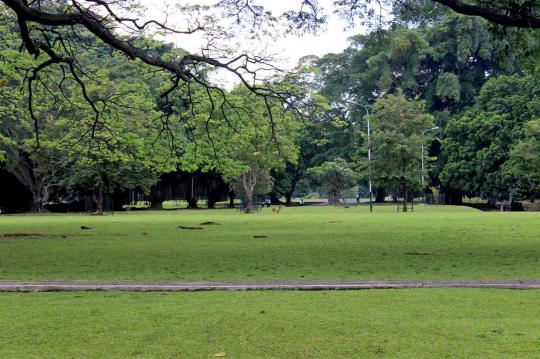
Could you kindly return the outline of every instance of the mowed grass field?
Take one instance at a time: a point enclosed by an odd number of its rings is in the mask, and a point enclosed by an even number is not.
[[[217,355],[229,358],[538,358],[540,354],[540,297],[537,291],[462,289],[417,289],[413,290],[385,290],[320,292],[213,292],[181,293],[127,293],[123,292],[0,294],[0,358],[213,358]]]
[[[0,216],[0,279],[43,280],[47,279],[138,280],[274,280],[362,279],[540,279],[540,213],[485,213],[466,207],[442,207],[416,206],[414,213],[397,213],[394,206],[375,207],[375,212],[370,214],[366,206],[354,208],[324,207],[284,208],[279,215],[268,209],[250,215],[232,210],[214,210],[118,213],[105,216],[73,215],[38,215]],[[12,237],[13,233],[42,235]],[[204,229],[179,229],[178,226],[197,227]],[[217,222],[212,225],[200,225],[205,222]],[[82,230],[81,225],[93,228]]]
[[[540,239],[540,213],[484,213],[465,207],[416,207],[414,213],[395,213],[395,206],[384,206],[370,214],[367,207],[350,208],[330,207],[284,208],[278,216],[267,209],[252,215],[230,210],[115,213],[107,216],[65,215],[0,216],[0,279],[185,280],[449,279],[539,279]],[[0,358],[391,358],[540,358],[540,294],[534,290],[455,289],[427,289],[305,292],[287,291],[164,293],[90,292],[38,293],[0,293]],[[179,226],[204,228],[179,230]]]

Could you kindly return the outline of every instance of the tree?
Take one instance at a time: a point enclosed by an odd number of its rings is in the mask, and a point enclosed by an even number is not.
[[[373,133],[371,137],[372,159],[371,163],[364,161],[363,165],[365,172],[370,171],[374,184],[394,191],[402,195],[403,201],[403,211],[407,211],[407,202],[416,191],[420,189],[422,144],[425,139],[422,135],[425,130],[433,127],[433,116],[425,112],[425,102],[407,100],[400,91],[395,95],[390,95],[377,101],[372,107],[373,114],[369,116],[372,121]]]
[[[298,159],[293,163],[288,163],[283,170],[273,171],[274,186],[272,195],[276,198],[278,194],[284,196],[286,205],[291,205],[291,199],[302,180],[306,179],[308,169],[338,157],[350,159],[356,145],[353,141],[358,138],[352,123],[344,120],[339,115],[341,109],[330,106],[327,99],[318,92],[319,84],[312,79],[317,76],[319,69],[312,65],[313,57],[302,59],[296,72],[285,77],[281,85],[292,88],[291,92],[304,95],[297,100],[301,105],[297,107],[302,108],[302,124],[295,127],[295,133],[291,134],[298,149]]]
[[[147,192],[157,180],[157,175],[176,169],[177,158],[172,157],[167,142],[159,136],[160,124],[157,120],[161,117],[154,109],[154,103],[147,86],[143,84],[132,84],[120,83],[116,85],[102,81],[99,87],[88,86],[88,94],[92,97],[94,92],[110,92],[106,95],[110,100],[109,108],[103,111],[97,124],[94,111],[82,112],[57,124],[57,130],[67,134],[56,141],[56,145],[67,152],[68,157],[59,176],[59,185],[84,192],[93,191],[98,214],[103,213],[104,196],[119,190],[130,190],[137,189]],[[83,101],[80,108],[84,108]]]
[[[470,110],[458,118],[450,121],[445,130],[446,137],[443,141],[443,147],[448,161],[440,175],[442,183],[449,187],[459,189],[466,195],[470,197],[480,196],[489,199],[490,203],[507,197],[500,166],[506,161],[512,139],[512,121],[496,113],[486,113],[478,111]]]
[[[276,98],[290,105],[290,94],[273,90],[270,78],[277,70],[266,56],[233,53],[230,48],[224,48],[213,41],[220,41],[230,35],[227,29],[219,24],[220,15],[226,18],[236,20],[230,22],[241,27],[246,25],[243,11],[230,12],[237,4],[233,1],[223,1],[214,9],[198,5],[178,7],[186,14],[186,23],[173,25],[153,20],[141,22],[137,18],[144,10],[137,1],[110,1],[94,0],[82,2],[78,1],[45,1],[3,0],[2,13],[8,14],[4,18],[19,34],[24,49],[38,61],[24,70],[28,72],[28,109],[33,121],[39,121],[33,111],[33,93],[41,72],[54,67],[58,75],[49,81],[61,87],[66,77],[71,77],[85,94],[86,84],[92,77],[85,61],[81,61],[81,57],[103,45],[109,48],[131,60],[136,60],[144,71],[157,71],[160,77],[167,79],[160,97],[162,108],[168,113],[183,110],[174,107],[178,102],[171,99],[169,95],[180,87],[190,95],[193,84],[214,90],[219,89],[207,78],[210,69],[221,69],[234,74],[247,90],[264,99]],[[180,51],[171,56],[155,51],[155,46],[150,42],[140,40],[143,35],[205,35],[210,41],[199,54]],[[83,95],[90,107],[99,102],[108,102],[103,98],[96,99]],[[181,105],[195,107],[198,103],[190,102],[189,95]],[[213,95],[226,96],[226,91],[218,91]],[[261,16],[267,21],[273,20],[272,16]],[[258,31],[253,27],[252,36],[257,36]],[[260,73],[271,73],[267,79]],[[222,14],[215,14],[219,8],[223,9]]]
[[[540,198],[540,120],[532,120],[525,125],[523,131],[523,139],[517,142],[510,151],[510,158],[503,166],[503,172],[506,182],[510,184],[510,197],[513,199],[526,199],[535,200]]]
[[[0,158],[1,166],[9,172],[32,193],[31,209],[35,212],[42,212],[44,199],[51,179],[55,169],[65,158],[63,154],[58,152],[52,147],[45,144],[38,150],[35,145],[36,141],[34,133],[39,130],[44,138],[50,138],[54,135],[54,124],[63,114],[62,108],[50,98],[46,92],[39,90],[34,93],[35,105],[35,111],[44,114],[42,122],[32,122],[27,109],[27,92],[23,86],[25,79],[24,74],[17,69],[34,66],[35,62],[28,54],[17,51],[17,37],[8,26],[0,23],[0,32],[5,35],[0,40]]]
[[[539,80],[534,76],[515,76],[501,76],[491,79],[483,86],[474,106],[470,109],[450,119],[444,131],[445,137],[443,141],[443,153],[447,160],[440,174],[440,178],[443,185],[458,189],[468,196],[479,196],[486,199],[493,204],[499,200],[509,199],[512,194],[512,189],[517,190],[518,187],[509,182],[503,170],[506,162],[509,158],[511,149],[515,144],[523,138],[523,126],[528,122],[536,118],[540,110],[540,103],[538,99],[540,88]],[[514,194],[513,199],[518,199],[518,195]]]
[[[239,86],[229,94],[226,102],[215,104],[206,103],[206,111],[190,114],[190,118],[184,121],[191,135],[181,158],[181,166],[186,169],[209,171],[215,171],[221,174],[225,180],[244,193],[246,212],[252,212],[254,194],[269,193],[272,185],[270,170],[283,170],[287,163],[295,164],[297,157],[295,138],[297,123],[292,113],[278,102],[267,104],[273,108],[271,112],[266,111],[267,105],[261,99]],[[220,108],[220,112],[212,111],[213,106]],[[276,115],[270,117],[270,113]],[[202,92],[201,98],[205,96]]]
[[[367,106],[382,96],[402,90],[407,99],[422,98],[426,103],[426,110],[433,115],[438,126],[444,128],[451,117],[462,112],[474,104],[483,85],[489,80],[502,74],[521,73],[525,71],[522,59],[527,58],[526,51],[519,49],[507,52],[511,42],[510,38],[494,36],[489,23],[481,18],[468,17],[434,8],[432,3],[428,8],[402,8],[398,15],[402,24],[354,37],[349,48],[342,53],[327,55],[314,62],[320,69],[320,78],[314,77],[324,95],[337,107],[345,108],[344,103],[348,98]],[[449,183],[440,183],[439,176],[448,160],[440,150],[440,143],[434,142],[425,146],[437,160],[430,176],[431,184],[442,188],[449,203],[457,203],[463,195],[458,188],[448,187]],[[350,105],[353,118],[361,123],[360,128],[366,138],[365,111],[362,106]],[[423,10],[426,14],[424,23],[417,19],[423,15]]]
[[[41,211],[45,200],[61,201],[67,197],[74,197],[95,190],[98,212],[102,212],[103,194],[125,189],[147,189],[161,172],[174,168],[175,157],[171,157],[167,136],[162,136],[161,112],[156,110],[154,94],[149,87],[131,76],[137,69],[137,64],[129,64],[118,70],[119,59],[114,57],[106,59],[108,66],[97,66],[101,48],[97,46],[96,53],[90,52],[79,58],[93,74],[92,79],[86,82],[84,88],[79,88],[74,77],[66,76],[60,87],[46,85],[49,79],[59,76],[60,69],[48,68],[40,72],[32,89],[32,105],[31,112],[27,105],[29,88],[23,85],[25,79],[16,69],[20,67],[32,68],[36,61],[27,54],[18,52],[12,36],[3,39],[0,45],[0,55],[4,60],[0,65],[4,81],[0,86],[0,105],[1,121],[0,126],[1,148],[4,152],[4,167],[32,192],[34,211]],[[114,75],[108,68],[116,68]],[[181,137],[182,133],[176,133],[176,138]]]
[[[327,194],[329,204],[337,204],[342,196],[343,191],[352,188],[357,182],[358,176],[347,162],[341,158],[337,158],[333,161],[329,161],[325,162],[319,166],[315,167],[309,169],[313,184],[325,190]]]

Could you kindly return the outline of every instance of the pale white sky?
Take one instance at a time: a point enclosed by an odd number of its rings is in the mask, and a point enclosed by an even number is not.
[[[317,35],[305,34],[301,36],[283,36],[278,39],[264,38],[256,43],[243,40],[240,36],[233,40],[239,42],[242,49],[239,51],[260,52],[269,53],[280,60],[275,64],[281,68],[287,70],[294,68],[301,57],[308,55],[320,56],[328,53],[342,52],[348,45],[348,37],[365,31],[360,28],[345,29],[347,24],[331,11],[331,4],[333,0],[319,0],[319,5],[325,9],[325,13],[329,15],[328,23],[324,31]],[[147,18],[163,20],[168,12],[168,24],[178,27],[185,23],[174,10],[175,4],[189,4],[213,5],[217,0],[141,0],[147,8],[146,14]],[[201,53],[201,47],[208,43],[201,36],[193,36],[169,35],[166,40],[174,42],[178,46],[194,53]],[[301,1],[291,0],[261,0],[259,3],[264,5],[266,9],[277,15],[286,10],[297,9]]]

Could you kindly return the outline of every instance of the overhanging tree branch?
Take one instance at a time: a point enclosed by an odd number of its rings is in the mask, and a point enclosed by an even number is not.
[[[533,12],[535,1],[512,1],[505,7],[502,2],[496,1],[481,2],[479,1],[474,4],[467,3],[459,0],[431,0],[450,8],[456,12],[465,15],[482,17],[489,21],[503,26],[531,28],[540,28],[540,17]],[[537,8],[540,5],[536,4]]]

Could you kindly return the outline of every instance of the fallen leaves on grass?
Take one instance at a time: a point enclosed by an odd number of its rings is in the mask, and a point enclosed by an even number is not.
[[[220,352],[218,353],[217,353],[213,356],[216,357],[225,357],[227,354],[224,352]]]
[[[202,230],[205,229],[201,227],[185,226],[179,226],[176,228],[186,230]]]

